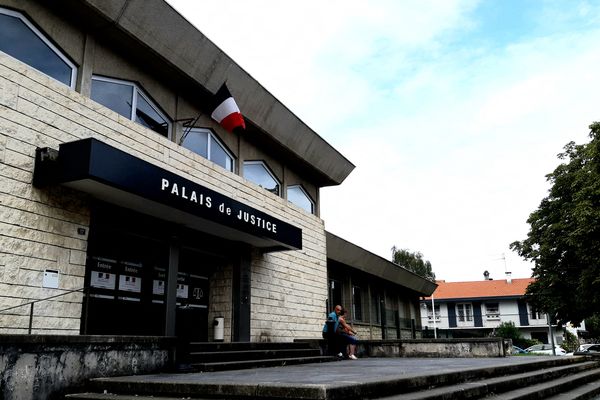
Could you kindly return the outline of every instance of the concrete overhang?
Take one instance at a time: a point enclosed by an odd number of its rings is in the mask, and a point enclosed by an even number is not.
[[[372,253],[329,232],[326,232],[326,236],[327,258],[337,262],[359,270],[412,290],[423,296],[430,296],[437,289],[437,284],[422,277],[394,263]]]
[[[198,94],[199,99],[215,92],[225,80],[245,118],[278,146],[283,149],[283,153],[304,162],[304,167],[313,170],[312,175],[316,177],[320,186],[340,185],[354,168],[353,164],[301,120],[181,15],[163,0],[70,0],[56,4],[71,14],[85,18],[87,28],[109,38],[116,45],[121,45],[128,40],[135,44],[154,59],[173,67],[183,76],[203,88]]]

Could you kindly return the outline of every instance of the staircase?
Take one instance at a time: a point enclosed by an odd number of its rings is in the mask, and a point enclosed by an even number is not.
[[[377,371],[365,369],[365,379],[361,381],[351,380],[344,382],[331,380],[329,374],[335,375],[337,365],[343,372],[345,364],[360,366],[361,360],[343,362],[317,371],[328,384],[316,384],[312,382],[305,366],[280,369],[281,375],[276,375],[271,371],[266,378],[261,378],[260,371],[256,374],[244,374],[240,371],[233,371],[216,379],[214,374],[187,374],[93,379],[91,385],[94,393],[67,395],[67,399],[90,400],[173,400],[177,398],[198,399],[260,399],[264,400],[287,399],[312,399],[319,400],[350,399],[415,400],[481,399],[498,400],[536,399],[553,400],[594,399],[600,398],[600,360],[582,357],[557,357],[527,363],[503,365],[481,368],[473,368],[420,375],[399,374],[392,379],[381,377],[377,379]]]
[[[481,379],[475,379],[463,382],[431,388],[418,388],[413,392],[381,397],[377,397],[382,400],[393,400],[476,399],[505,400],[530,399],[560,400],[590,399],[600,395],[600,363],[593,361],[585,361],[518,373]]]
[[[335,361],[335,358],[328,356],[322,356],[320,348],[311,346],[311,343],[301,342],[261,343],[263,342],[251,343],[241,342],[221,343],[197,342],[190,344],[188,348],[189,356],[188,360],[192,370],[198,372],[205,372],[257,368]]]

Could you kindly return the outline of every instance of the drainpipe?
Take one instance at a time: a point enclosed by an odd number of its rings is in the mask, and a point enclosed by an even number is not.
[[[433,294],[432,293],[431,299],[432,305],[433,321],[434,339],[437,339],[436,322],[435,306]]]

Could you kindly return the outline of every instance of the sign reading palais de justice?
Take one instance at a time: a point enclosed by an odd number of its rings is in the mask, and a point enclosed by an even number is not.
[[[223,202],[217,205],[213,203],[213,199],[209,196],[201,192],[200,193],[183,185],[179,186],[176,182],[171,182],[165,178],[161,178],[161,190],[200,206],[209,209],[214,208],[218,212],[226,216],[234,218],[238,220],[276,234],[277,232],[277,223],[266,218],[241,209],[235,209]]]

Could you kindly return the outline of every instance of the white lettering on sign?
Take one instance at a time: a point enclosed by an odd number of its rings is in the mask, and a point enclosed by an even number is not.
[[[167,178],[162,178],[161,183],[161,190],[179,198],[204,206],[208,208],[212,208],[212,200],[210,196],[206,196],[202,193],[198,193],[185,186],[172,183]],[[247,211],[240,210],[236,212],[229,206],[222,202],[217,208],[220,213],[237,218],[238,220],[256,227],[277,234],[277,224],[269,220]]]
[[[180,186],[176,183],[170,183],[168,179],[162,177],[161,184],[161,191],[166,191],[173,195],[197,204],[205,206],[208,208],[212,208],[212,200],[210,196],[206,196],[202,193],[198,194],[195,190],[190,190],[184,186]]]
[[[237,216],[238,219],[242,221],[258,227],[272,232],[277,234],[277,225],[260,217],[246,211],[240,210]]]
[[[124,268],[124,272],[134,273],[138,273],[139,272],[137,268],[134,268],[126,266]]]
[[[111,270],[113,266],[110,264],[105,263],[101,262],[98,262],[97,265],[97,267],[102,269]]]

